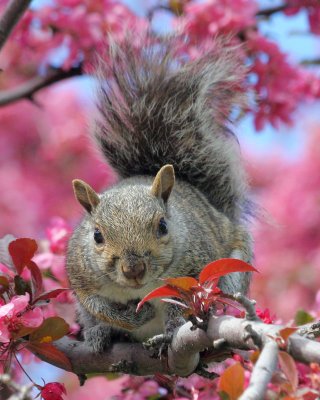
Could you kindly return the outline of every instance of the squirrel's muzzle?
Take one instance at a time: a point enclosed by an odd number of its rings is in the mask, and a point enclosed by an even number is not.
[[[129,256],[127,262],[123,263],[121,267],[123,275],[128,279],[142,279],[145,274],[146,270],[146,265],[145,261],[141,258],[136,256]]]

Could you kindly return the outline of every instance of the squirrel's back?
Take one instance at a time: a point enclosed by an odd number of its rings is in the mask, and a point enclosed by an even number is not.
[[[173,164],[177,177],[189,183],[201,191],[215,208],[234,221],[238,221],[247,205],[246,192],[246,180],[242,165],[238,143],[229,128],[229,117],[233,109],[242,104],[243,98],[239,89],[245,73],[236,49],[217,44],[216,49],[191,62],[183,62],[183,56],[178,56],[174,39],[168,39],[161,42],[151,43],[142,50],[135,49],[127,42],[119,46],[115,44],[111,45],[109,62],[101,62],[99,73],[99,88],[98,103],[100,115],[96,123],[95,134],[101,149],[111,165],[123,178],[138,175],[155,175],[164,164]]]

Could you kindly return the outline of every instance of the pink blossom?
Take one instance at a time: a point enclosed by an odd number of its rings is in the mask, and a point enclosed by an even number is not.
[[[90,142],[84,115],[90,108],[87,103],[81,103],[81,96],[74,91],[74,85],[68,85],[58,90],[52,89],[43,91],[37,98],[45,108],[46,112],[26,102],[20,102],[2,109],[0,115],[0,146],[3,150],[1,154],[0,165],[0,179],[3,191],[0,201],[0,207],[3,211],[1,217],[0,235],[11,232],[18,236],[42,237],[48,223],[48,216],[59,215],[73,224],[81,217],[81,209],[77,204],[73,195],[71,181],[75,178],[80,178],[90,183],[97,191],[115,181],[115,175],[97,154]],[[52,236],[55,246],[61,246],[65,239],[58,241]],[[65,112],[70,116],[66,119]],[[16,119],[17,111],[20,117]],[[15,134],[8,135],[8,131]]]
[[[305,9],[307,13],[310,27],[310,31],[314,34],[319,35],[320,33],[320,5],[318,0],[289,0],[288,3],[289,7],[288,7],[283,11],[289,16],[298,13],[301,9]]]
[[[319,249],[320,237],[320,216],[319,212],[320,186],[320,176],[318,172],[320,168],[320,149],[319,145],[320,129],[317,127],[310,131],[305,149],[299,159],[293,162],[285,163],[282,159],[279,163],[275,157],[271,157],[262,161],[259,170],[258,180],[252,182],[257,182],[258,201],[267,217],[258,223],[254,232],[256,261],[255,265],[260,271],[253,280],[252,297],[258,300],[259,307],[267,307],[272,310],[276,310],[278,316],[292,318],[297,310],[302,308],[307,310],[313,305],[320,286],[320,253]],[[259,160],[254,163],[259,166]],[[266,176],[264,180],[260,175]],[[252,174],[256,173],[252,170]]]
[[[261,130],[268,121],[276,128],[279,126],[280,122],[290,124],[292,121],[292,116],[294,111],[302,100],[309,100],[320,96],[320,82],[319,78],[290,63],[287,58],[287,55],[281,52],[277,44],[267,39],[257,32],[251,32],[247,34],[248,42],[248,50],[253,60],[251,71],[256,76],[256,81],[253,86],[257,96],[258,107],[253,111],[255,116],[255,126],[257,130]]]
[[[71,234],[72,230],[70,226],[66,222],[64,219],[57,217],[54,218],[53,217],[49,226],[46,231],[50,244],[50,248],[53,253],[61,254],[65,253],[68,240]]]
[[[147,380],[141,385],[139,389],[139,393],[144,397],[146,397],[155,396],[159,394],[159,387],[158,383],[153,380]]]
[[[268,324],[272,324],[274,322],[275,318],[275,316],[272,316],[271,318],[270,312],[271,311],[267,308],[263,310],[261,310],[257,308],[256,311],[257,315],[264,323]]]
[[[141,33],[145,32],[148,26],[148,22],[132,13],[126,5],[109,0],[87,1],[74,0],[68,1],[58,0],[45,6],[29,10],[19,24],[13,36],[23,49],[23,53],[16,58],[12,58],[11,63],[15,65],[22,63],[22,59],[34,63],[45,63],[49,63],[52,52],[60,47],[68,48],[67,54],[63,61],[62,67],[67,70],[79,62],[83,62],[86,69],[90,64],[97,50],[103,46],[107,33],[111,33],[120,40],[125,36],[127,31]],[[37,51],[33,52],[36,47]]]
[[[208,0],[204,2],[191,2],[186,5],[184,11],[184,16],[177,21],[177,25],[186,33],[191,37],[192,41],[197,42],[201,39],[211,38],[218,34],[223,34],[239,32],[240,30],[255,24],[255,15],[257,11],[257,3],[252,0],[240,0],[236,1],[230,0]]]
[[[29,305],[30,297],[28,292],[24,295],[14,296],[9,303],[4,305],[0,306],[0,338],[1,342],[5,343],[10,341],[11,334],[16,332],[22,327],[36,327],[40,326],[43,321],[43,315],[42,311],[39,307],[31,308]]]

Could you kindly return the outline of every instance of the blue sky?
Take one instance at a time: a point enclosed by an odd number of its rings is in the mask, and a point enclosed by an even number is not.
[[[289,127],[285,125],[280,126],[277,130],[268,124],[261,132],[257,133],[254,128],[252,116],[245,117],[236,128],[237,135],[242,145],[243,146],[253,152],[264,154],[268,154],[271,150],[283,153],[286,158],[297,158],[303,149],[303,141],[304,137],[303,132],[306,128],[306,124],[320,123],[320,102],[301,106],[294,117],[294,124]],[[320,40],[313,35],[308,34],[309,28],[306,11],[302,11],[293,16],[287,17],[282,13],[276,13],[268,20],[261,23],[260,28],[265,35],[277,42],[281,49],[289,54],[289,59],[293,62],[299,62],[306,59],[312,59],[320,55]],[[164,33],[170,31],[172,17],[165,11],[156,13],[154,20],[154,28],[158,31]],[[136,14],[144,16],[147,3],[151,5],[155,1],[137,0],[123,0]],[[261,9],[272,7],[282,4],[284,2],[271,0],[260,0],[259,2]],[[320,76],[320,70],[318,67],[318,72]]]

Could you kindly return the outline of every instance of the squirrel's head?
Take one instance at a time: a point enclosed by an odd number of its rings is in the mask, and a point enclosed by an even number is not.
[[[109,279],[124,287],[139,288],[162,276],[172,262],[174,245],[171,231],[172,225],[168,202],[175,181],[173,165],[166,165],[160,169],[150,185],[145,181],[131,184],[129,180],[124,182],[99,196],[88,184],[80,180],[74,180],[73,185],[76,198],[89,214],[89,230],[86,239],[95,255],[95,260],[101,274],[101,283],[106,283]]]

